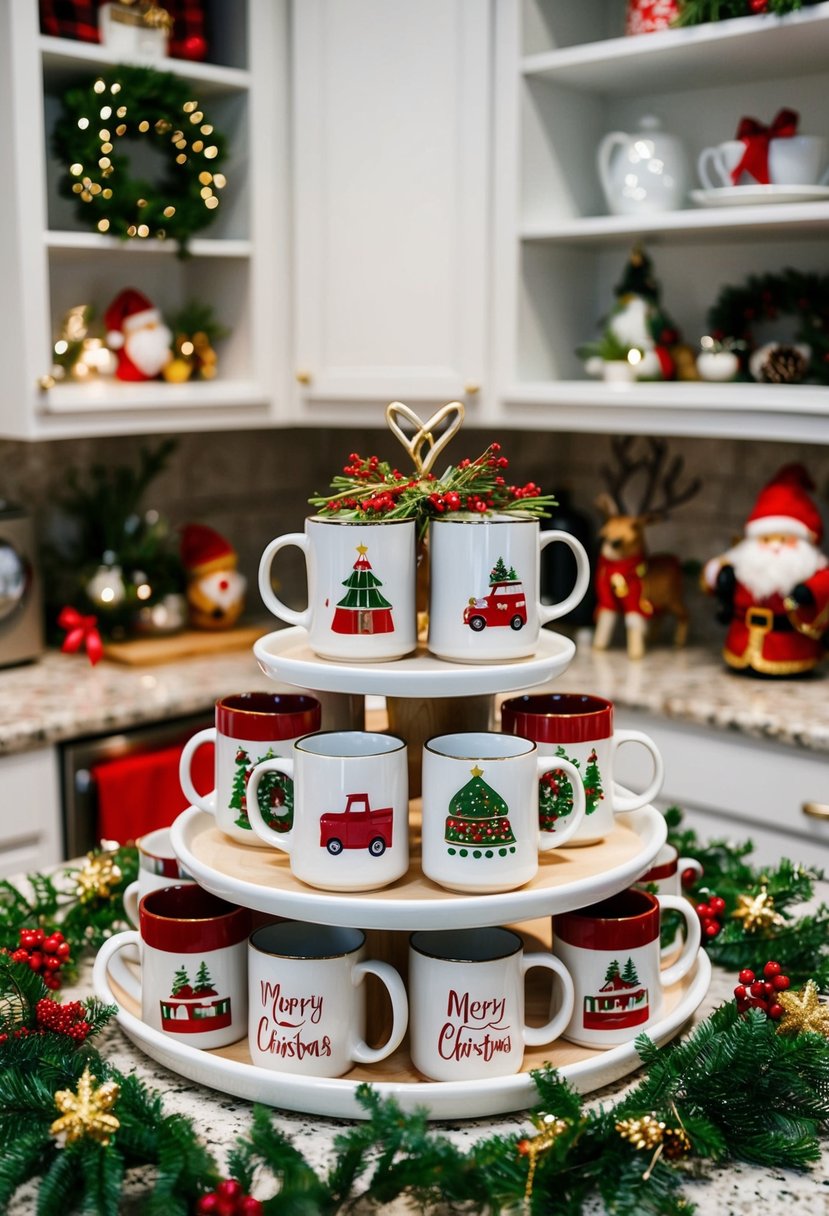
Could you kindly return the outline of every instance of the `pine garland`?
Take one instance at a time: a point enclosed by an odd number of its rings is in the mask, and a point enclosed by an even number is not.
[[[753,3],[749,0],[681,0],[680,13],[675,23],[679,26],[694,25],[766,13],[782,16],[820,2],[820,0],[757,0]]]

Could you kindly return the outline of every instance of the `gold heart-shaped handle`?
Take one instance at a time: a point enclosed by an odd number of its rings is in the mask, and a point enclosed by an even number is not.
[[[396,401],[389,404],[386,409],[386,418],[389,428],[411,457],[419,477],[429,472],[438,456],[458,431],[464,419],[464,405],[458,401],[449,402],[424,422],[405,404]],[[400,417],[416,429],[411,437],[404,432],[399,422]],[[445,431],[436,439],[432,431],[447,419],[451,419]],[[420,455],[425,444],[429,444],[425,456]]]

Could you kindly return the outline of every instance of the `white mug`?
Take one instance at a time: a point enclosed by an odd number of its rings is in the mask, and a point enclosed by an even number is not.
[[[790,137],[770,139],[768,147],[769,183],[775,185],[825,185],[829,176],[829,170],[826,166],[826,140],[821,136],[795,135]],[[747,145],[741,140],[733,139],[703,149],[697,161],[698,172],[703,185],[710,189],[755,183],[753,178],[743,172],[736,184],[732,178],[745,153]]]
[[[524,695],[508,699],[501,704],[501,725],[506,733],[533,739],[547,762],[539,788],[540,827],[547,828],[557,825],[559,816],[567,814],[572,803],[573,787],[563,761],[567,760],[579,770],[579,784],[583,785],[586,798],[586,814],[571,842],[579,845],[599,842],[613,830],[614,815],[640,808],[651,802],[662,786],[664,771],[662,759],[654,741],[645,733],[632,730],[614,730],[612,702],[587,694],[549,693]],[[616,751],[624,744],[640,745],[650,754],[654,771],[651,780],[643,792],[623,793],[613,783],[613,764]]]
[[[678,896],[682,894],[682,874],[690,869],[697,881],[703,874],[703,868],[699,861],[689,857],[680,857],[677,850],[673,845],[666,843],[659,852],[650,867],[637,881],[637,885],[651,890],[656,894],[668,894]]]
[[[247,945],[251,920],[250,910],[227,903],[195,884],[161,888],[144,895],[139,905],[139,931],[125,931],[108,938],[97,954],[94,972],[105,977],[108,967],[119,985],[141,1005],[143,1023],[191,1047],[208,1049],[224,1046],[243,1038],[247,1032]],[[140,983],[119,957],[125,947],[138,947],[141,965]]]
[[[251,936],[249,948],[249,1051],[254,1066],[312,1076],[339,1077],[357,1063],[372,1063],[388,1057],[402,1041],[407,1026],[408,1006],[405,987],[397,971],[387,963],[365,958],[365,935],[360,929],[287,921],[258,928]],[[392,1027],[385,1044],[371,1048],[365,1041],[366,1017],[366,990],[363,982],[367,974],[376,975],[387,989],[392,1011]]]
[[[295,742],[290,758],[268,760],[254,767],[249,780],[249,813],[252,829],[263,842],[289,854],[291,872],[297,879],[317,888],[341,891],[371,890],[389,885],[408,871],[408,777],[406,744],[397,736],[361,731],[330,731],[308,736]],[[286,774],[294,783],[295,811],[292,829],[282,833],[273,830],[263,819],[257,795],[260,783],[271,773]]]
[[[265,549],[259,567],[259,589],[265,605],[279,619],[308,630],[310,648],[321,657],[349,661],[378,661],[398,659],[414,650],[417,643],[415,599],[415,519],[363,521],[314,516],[306,520],[304,533],[290,533],[274,539]],[[272,589],[272,564],[278,552],[289,545],[301,549],[307,569],[308,607],[300,611],[287,607]]]
[[[424,875],[451,891],[490,893],[511,890],[528,883],[538,871],[539,855],[567,843],[576,832],[584,816],[585,798],[576,768],[564,761],[575,787],[574,807],[566,823],[550,832],[538,830],[538,780],[547,762],[532,740],[490,732],[465,732],[434,737],[424,744],[422,772],[422,867]]]
[[[415,1067],[425,1076],[438,1081],[466,1081],[514,1074],[521,1070],[525,1045],[538,1046],[550,1043],[560,1035],[572,1014],[574,985],[564,965],[548,952],[524,953],[522,940],[517,933],[497,926],[458,930],[418,931],[411,935],[409,952],[410,1054]],[[543,1026],[532,1027],[525,1025],[525,978],[528,971],[536,967],[550,970],[559,989],[558,1010]]]
[[[590,582],[589,558],[579,541],[568,533],[556,530],[540,531],[538,519],[525,515],[498,514],[487,517],[462,513],[430,522],[429,555],[430,564],[428,649],[438,657],[467,663],[503,661],[531,656],[536,653],[542,626],[566,614],[580,602]],[[548,544],[564,542],[574,553],[577,572],[575,585],[569,596],[559,604],[545,605],[540,602],[540,553]]]
[[[317,699],[305,694],[282,694],[262,691],[229,695],[217,700],[215,710],[216,726],[197,732],[185,745],[180,758],[179,775],[183,792],[193,805],[214,816],[221,831],[238,842],[258,846],[260,841],[250,827],[247,784],[251,769],[262,760],[279,755],[288,755],[296,739],[320,728],[321,708]],[[285,831],[291,827],[293,812],[293,787],[287,778],[274,777],[259,794],[272,828]],[[205,797],[196,790],[190,773],[196,750],[209,743],[215,744],[215,789]]]
[[[181,866],[172,848],[169,828],[165,827],[150,832],[135,840],[138,854],[138,878],[125,889],[123,899],[125,913],[130,923],[138,926],[138,905],[141,898],[150,891],[173,885],[190,883],[194,881]]]
[[[691,904],[682,897],[653,895],[634,887],[589,907],[553,916],[553,952],[567,967],[575,987],[574,1010],[562,1037],[588,1047],[608,1047],[628,1042],[657,1020],[662,1010],[664,988],[677,982],[695,965],[701,942],[700,920]],[[660,968],[660,912],[667,908],[682,915],[686,926],[684,945],[678,959],[665,969]]]

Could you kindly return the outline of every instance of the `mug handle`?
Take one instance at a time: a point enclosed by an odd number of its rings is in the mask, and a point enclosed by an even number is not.
[[[277,538],[270,542],[263,552],[259,565],[258,584],[261,597],[269,611],[278,618],[290,624],[308,629],[311,621],[311,610],[310,605],[303,611],[297,611],[286,606],[273,591],[271,581],[271,568],[274,557],[284,547],[295,546],[303,552],[307,569],[309,546],[309,538],[303,533],[290,533]]]
[[[202,730],[193,735],[186,743],[181,754],[179,764],[179,780],[184,794],[191,803],[203,811],[215,817],[216,811],[216,793],[215,788],[209,795],[201,795],[194,787],[191,776],[192,759],[196,751],[202,746],[209,742],[217,743],[217,729],[213,726]]]
[[[578,769],[568,759],[546,756],[537,756],[537,761],[536,784],[545,773],[554,768],[563,770],[569,778],[573,791],[574,802],[572,811],[560,831],[550,832],[538,829],[539,851],[548,851],[565,843],[574,835],[584,820],[586,812],[586,797],[582,777]]]
[[[664,763],[654,741],[645,733],[633,730],[617,730],[613,737],[613,754],[622,743],[637,742],[644,746],[652,757],[654,768],[653,779],[642,793],[621,793],[619,786],[614,783],[614,813],[633,811],[650,803],[658,794],[664,781]]]
[[[293,827],[284,833],[278,833],[264,822],[258,800],[258,790],[261,779],[267,772],[278,772],[294,780],[294,761],[290,758],[275,757],[260,763],[254,767],[249,776],[246,788],[245,803],[249,821],[254,832],[265,842],[289,854],[293,847]]]
[[[697,164],[698,174],[706,189],[716,189],[733,185],[724,167],[719,148],[715,147],[708,147],[703,150],[698,159]],[[713,171],[709,174],[709,160]],[[715,173],[718,180],[714,180]]]
[[[375,974],[386,987],[391,1002],[393,1021],[391,1032],[385,1044],[377,1048],[372,1048],[363,1040],[358,1041],[350,1052],[355,1063],[371,1063],[384,1059],[398,1047],[404,1036],[408,1022],[408,1002],[405,987],[399,974],[390,964],[375,960],[363,960],[355,965],[352,972],[352,983],[355,987],[362,982],[367,974]]]
[[[522,973],[523,977],[532,968],[543,967],[553,972],[561,980],[562,997],[560,1006],[556,1014],[545,1024],[539,1027],[523,1026],[522,1031],[524,1043],[528,1046],[540,1046],[550,1043],[564,1031],[572,1016],[575,999],[575,994],[573,981],[567,969],[559,959],[551,954],[537,952],[524,955],[522,961]]]
[[[656,895],[661,911],[667,909],[678,912],[684,919],[686,924],[686,933],[684,945],[678,959],[660,974],[660,980],[663,987],[670,986],[684,977],[695,963],[701,946],[701,927],[699,918],[692,904],[683,897],[668,895]]]
[[[677,863],[680,880],[683,872],[688,869],[693,870],[697,879],[702,877],[704,870],[702,865],[697,859],[689,857],[678,857]]]
[[[136,880],[129,884],[125,890],[123,896],[123,901],[124,911],[129,922],[134,926],[138,926],[139,882]]]
[[[591,574],[588,556],[580,541],[570,533],[560,530],[549,530],[539,533],[539,562],[541,551],[550,544],[561,541],[570,548],[576,561],[577,571],[575,584],[569,596],[559,603],[550,605],[538,605],[539,622],[543,625],[564,616],[581,602],[589,586]]]
[[[620,131],[607,133],[600,143],[597,154],[597,169],[600,182],[609,206],[614,194],[613,183],[610,174],[610,168],[613,155],[617,147],[627,146],[630,142],[630,135]]]
[[[112,959],[111,977],[127,994],[133,1000],[140,1005],[141,1001],[141,988],[139,979],[124,964],[118,955],[129,945],[140,947],[141,938],[138,930],[127,930],[114,935],[107,939],[98,951],[93,968],[93,984],[96,992],[111,992],[109,963]]]

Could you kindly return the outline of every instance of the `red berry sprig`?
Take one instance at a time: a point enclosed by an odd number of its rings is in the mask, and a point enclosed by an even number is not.
[[[63,1034],[80,1044],[86,1039],[92,1028],[86,1017],[87,1010],[81,1001],[74,1001],[63,1004],[49,998],[42,998],[35,1007],[35,1015],[38,1026],[43,1030]]]
[[[33,971],[39,973],[45,985],[52,990],[60,988],[62,981],[60,970],[62,966],[71,962],[70,954],[71,948],[61,932],[55,931],[48,934],[41,928],[25,929],[19,931],[19,947],[11,953],[12,960],[16,962],[27,963]]]
[[[195,1212],[200,1216],[261,1216],[264,1210],[261,1202],[249,1195],[245,1194],[240,1183],[234,1179],[227,1179],[218,1184],[215,1190],[200,1197],[196,1205]]]
[[[757,978],[754,971],[748,968],[741,970],[738,977],[740,983],[733,989],[738,1009],[741,1014],[752,1008],[761,1009],[771,1020],[778,1021],[784,1012],[776,996],[790,987],[790,978],[782,973],[781,963],[771,960],[764,965],[762,979]]]
[[[700,920],[703,939],[712,939],[718,935],[722,928],[722,918],[726,908],[725,900],[721,897],[714,895],[709,895],[707,902],[696,904],[695,909]]]

